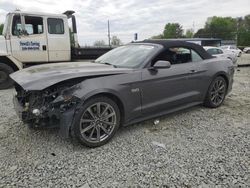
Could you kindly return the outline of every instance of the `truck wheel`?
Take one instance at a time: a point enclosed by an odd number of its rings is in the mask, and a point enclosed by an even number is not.
[[[120,111],[118,105],[112,100],[106,97],[99,96],[101,97],[96,97],[88,100],[82,107],[77,114],[73,126],[73,136],[82,144],[88,147],[96,147],[101,146],[108,142],[114,135],[118,129],[120,124]]]
[[[10,74],[14,72],[13,68],[5,64],[1,63],[0,64],[0,89],[6,89],[11,87],[12,85],[13,87],[14,82],[9,76]]]

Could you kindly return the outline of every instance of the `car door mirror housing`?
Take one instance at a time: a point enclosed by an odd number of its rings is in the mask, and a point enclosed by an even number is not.
[[[153,66],[154,69],[161,69],[170,68],[171,67],[171,63],[168,61],[167,61],[160,60],[156,62]]]

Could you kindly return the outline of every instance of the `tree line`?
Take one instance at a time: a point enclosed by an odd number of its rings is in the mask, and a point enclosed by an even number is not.
[[[116,36],[112,36],[110,42],[111,46],[118,46],[123,44],[121,40]],[[98,40],[94,42],[93,45],[99,47],[103,46],[107,46],[106,42],[103,40]]]
[[[223,40],[236,40],[238,46],[249,46],[250,44],[250,14],[243,17],[236,18],[228,17],[219,17],[215,16],[207,18],[204,28],[199,29],[197,32],[194,32],[193,29],[187,29],[185,33],[184,32],[182,25],[178,23],[167,23],[164,28],[163,32],[161,34],[154,36],[150,37],[153,39],[157,39],[180,38],[219,38]]]

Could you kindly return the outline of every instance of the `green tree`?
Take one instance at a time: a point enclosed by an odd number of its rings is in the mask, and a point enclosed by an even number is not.
[[[209,17],[207,20],[204,28],[200,29],[195,33],[194,37],[217,38],[219,38],[223,40],[235,40],[236,36],[237,28],[237,20],[231,17],[222,17],[212,16],[214,17]]]
[[[122,41],[116,36],[112,36],[111,41],[111,45],[116,46],[122,45]]]
[[[163,39],[164,38],[163,34],[159,34],[159,35],[152,36],[151,39]]]
[[[164,38],[179,38],[183,37],[183,31],[182,26],[178,23],[167,23],[165,26],[163,33]]]
[[[250,15],[247,15],[243,18],[238,18],[236,19],[237,23],[237,45],[240,46],[249,46],[250,44]]]
[[[250,14],[245,16],[243,21],[245,29],[249,31],[250,31]]]
[[[236,20],[231,17],[217,17],[215,16],[211,18],[208,18],[206,23],[205,28],[204,28],[207,34],[214,38],[220,38],[224,40],[234,40],[236,36],[237,24]]]
[[[237,37],[238,37],[237,41],[237,45],[240,46],[250,46],[250,30],[244,29],[246,28],[242,28],[238,30],[238,34]]]
[[[185,35],[186,38],[192,38],[194,36],[194,32],[193,29],[187,29]]]
[[[210,33],[209,33],[203,28],[200,29],[195,33],[193,37],[196,38],[210,38],[211,37]]]
[[[2,35],[2,31],[3,31],[4,24],[0,24],[0,35]]]
[[[104,40],[98,40],[94,42],[94,46],[98,47],[105,46],[106,45]]]

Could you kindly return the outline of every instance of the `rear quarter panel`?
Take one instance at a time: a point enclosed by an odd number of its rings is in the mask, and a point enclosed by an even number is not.
[[[216,57],[218,58],[214,58],[207,60],[204,61],[202,66],[207,70],[204,75],[206,82],[204,90],[205,91],[203,97],[205,99],[206,94],[209,87],[212,82],[217,76],[221,76],[225,77],[225,78],[228,83],[228,90],[231,90],[232,86],[234,71],[234,66],[231,60],[221,57]]]

